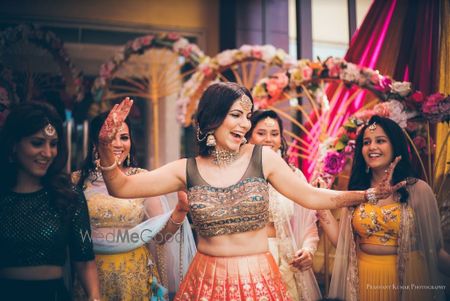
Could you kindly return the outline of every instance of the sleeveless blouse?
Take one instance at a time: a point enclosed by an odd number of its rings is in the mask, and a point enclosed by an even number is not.
[[[186,170],[187,172],[187,186],[190,211],[194,227],[201,236],[208,237],[238,233],[257,230],[264,228],[269,220],[269,191],[268,184],[264,177],[262,169],[262,146],[256,145],[253,150],[249,164],[243,176],[236,184],[223,188],[214,187],[208,184],[201,176],[198,170],[195,158],[188,158]]]
[[[352,219],[353,228],[360,238],[360,243],[391,246],[398,246],[398,240],[401,218],[401,203],[395,203],[383,206],[379,206],[365,203],[358,206],[354,211]]]

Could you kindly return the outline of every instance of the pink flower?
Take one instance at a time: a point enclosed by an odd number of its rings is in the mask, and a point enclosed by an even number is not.
[[[390,88],[392,81],[390,78],[386,77],[381,77],[378,84],[374,87],[375,89],[384,93],[385,93],[389,92],[391,88]]]
[[[313,73],[313,69],[308,66],[306,66],[302,68],[302,70],[303,80],[308,81],[306,80],[311,80]]]
[[[252,56],[258,59],[261,59],[263,55],[263,52],[261,47],[259,46],[255,46],[252,50]]]
[[[276,79],[271,78],[267,81],[266,86],[267,91],[271,98],[273,98],[278,99],[282,92],[282,90],[278,85]]]
[[[416,103],[420,104],[421,103],[425,100],[423,93],[419,91],[414,92],[411,96],[410,99]]]
[[[108,63],[104,64],[101,65],[100,70],[100,76],[104,78],[109,78],[111,76],[112,72],[115,67],[115,64],[113,62],[109,61]]]
[[[284,89],[288,84],[289,80],[288,76],[284,73],[278,73],[274,75],[273,75],[275,82],[280,89]]]
[[[324,159],[324,171],[332,175],[336,175],[341,172],[344,168],[345,164],[345,156],[342,154],[336,151],[329,151]]]
[[[185,48],[180,49],[180,53],[185,57],[189,57],[189,56],[191,53],[193,49],[191,44],[189,44],[184,47]]]
[[[167,34],[167,39],[174,41],[178,40],[180,37],[181,36],[177,33],[174,33],[172,32]]]
[[[151,43],[154,38],[154,36],[152,35],[149,35],[139,38],[140,41],[143,46],[147,46],[151,44]]]
[[[329,58],[325,63],[325,64],[328,69],[328,73],[329,77],[333,77],[335,78],[339,77],[340,72],[341,70],[340,66],[341,62],[339,61],[335,61],[335,59],[333,58]]]

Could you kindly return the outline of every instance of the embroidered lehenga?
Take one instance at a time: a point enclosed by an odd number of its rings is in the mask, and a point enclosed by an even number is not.
[[[251,231],[264,228],[268,221],[269,212],[268,185],[263,175],[261,165],[261,146],[255,146],[247,169],[243,177],[235,184],[225,188],[212,187],[199,174],[195,158],[187,159],[187,183],[188,195],[194,228],[200,236],[209,237]],[[227,300],[248,301],[291,300],[282,281],[277,265],[270,252],[244,256],[217,257],[204,254],[198,252],[193,261],[184,280],[175,298],[178,301],[198,300],[205,301],[223,301]]]
[[[408,186],[409,197],[407,203],[396,203],[383,206],[376,206],[368,204],[361,204],[357,208],[346,209],[341,217],[338,243],[334,262],[334,266],[330,288],[329,297],[350,301],[357,300],[365,301],[410,300],[446,300],[437,263],[437,253],[442,246],[442,237],[439,213],[436,200],[431,189],[425,182],[418,180],[415,184]],[[382,245],[397,246],[397,255],[370,255],[358,249],[358,242]]]
[[[85,182],[84,191],[88,205],[92,230],[92,236],[102,296],[102,300],[148,300],[152,296],[168,295],[165,289],[171,287],[174,292],[176,283],[175,277],[179,277],[174,257],[179,256],[179,252],[174,249],[178,242],[159,244],[151,239],[159,240],[163,238],[157,235],[164,227],[171,213],[166,203],[162,199],[158,212],[151,212],[147,210],[146,202],[156,202],[156,200],[136,199],[118,199],[109,195],[101,175],[96,173],[94,182],[90,176]],[[130,175],[145,171],[144,170],[131,167],[125,174]],[[75,285],[75,291],[79,292],[78,285]],[[75,294],[77,298],[82,298],[79,294]],[[190,233],[190,227],[186,232]]]
[[[295,253],[300,247],[313,253],[315,252],[319,238],[316,223],[316,215],[314,210],[307,209],[296,204],[282,195],[269,184],[269,221],[273,222],[276,232],[276,237],[269,239],[269,248],[280,270],[281,275],[289,293],[293,300],[305,300],[312,301],[321,299],[321,294],[312,269],[305,271],[300,271],[289,264]],[[296,174],[300,177],[305,178],[299,170],[295,170]]]

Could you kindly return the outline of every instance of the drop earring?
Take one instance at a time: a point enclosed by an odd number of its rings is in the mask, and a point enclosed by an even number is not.
[[[370,171],[370,168],[367,164],[365,171],[367,175]]]
[[[130,153],[128,153],[126,161],[127,167],[130,167]]]
[[[214,136],[212,131],[210,132],[209,132],[207,136],[206,145],[212,147],[216,146],[216,140]]]

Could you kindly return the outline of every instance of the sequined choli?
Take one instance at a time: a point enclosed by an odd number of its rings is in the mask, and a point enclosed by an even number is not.
[[[108,194],[103,180],[100,174],[95,182],[90,181],[86,181],[86,185],[84,193],[87,200],[91,224],[92,228],[130,228],[137,225],[146,219],[144,203],[145,199],[143,198],[131,199],[120,199],[113,197]],[[136,168],[131,168],[125,173],[128,175],[136,174],[143,170]]]
[[[262,170],[262,157],[261,146],[255,146],[248,166],[246,171],[240,180],[235,184],[225,188],[221,188],[213,187],[204,180],[199,173],[195,158],[189,158],[187,161],[187,182],[188,196],[193,223],[194,227],[202,237],[207,237],[252,231],[264,228],[269,220],[269,191],[267,182],[264,178]]]

